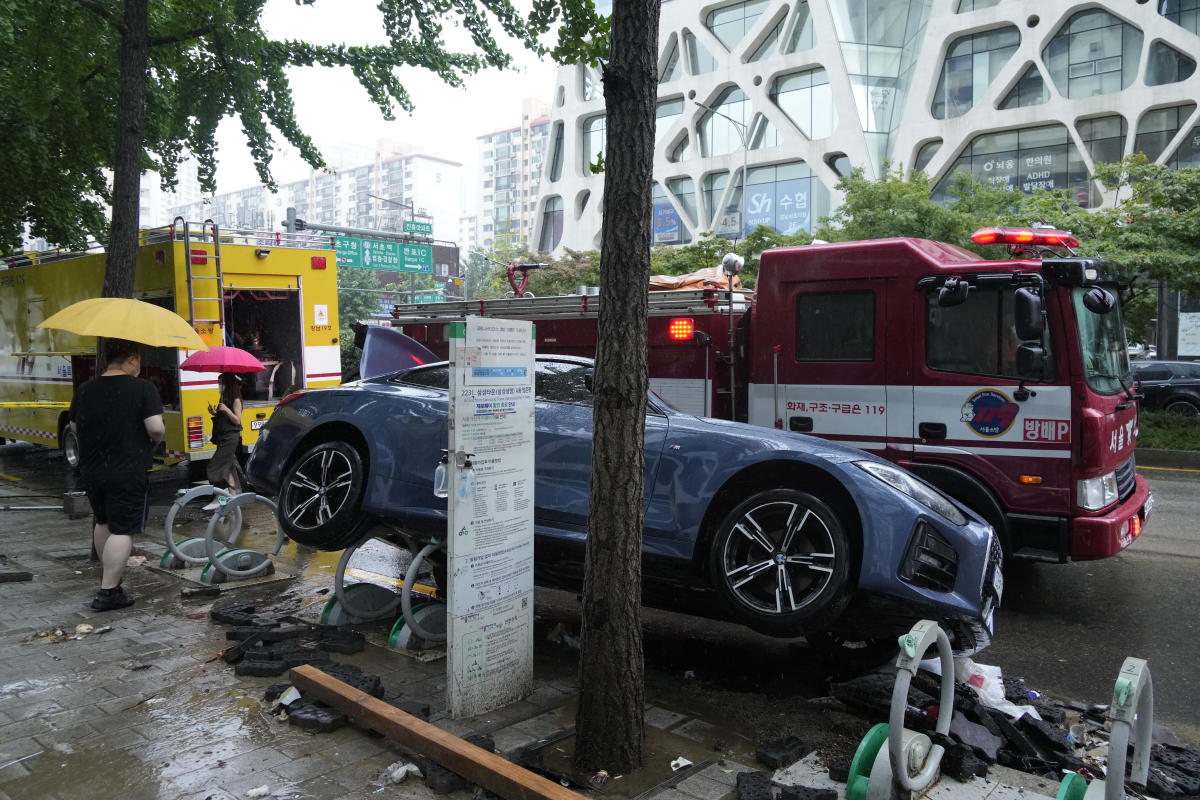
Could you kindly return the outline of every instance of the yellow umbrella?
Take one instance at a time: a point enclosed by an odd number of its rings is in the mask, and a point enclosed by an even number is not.
[[[58,329],[81,335],[124,339],[152,346],[183,348],[193,350],[208,350],[208,347],[188,322],[174,312],[160,306],[134,299],[116,298],[93,298],[77,302],[61,310],[37,325],[38,328]]]

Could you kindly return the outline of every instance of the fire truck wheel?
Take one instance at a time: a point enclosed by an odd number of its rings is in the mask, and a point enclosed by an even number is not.
[[[711,544],[709,556],[710,580],[736,618],[759,632],[779,636],[801,635],[805,623],[815,619],[827,620],[839,614],[848,600],[853,549],[838,517],[828,505],[810,494],[790,489],[775,489],[757,493],[736,506],[725,518]]]
[[[333,551],[345,549],[359,540],[367,523],[358,511],[365,489],[365,469],[360,454],[352,445],[341,441],[331,441],[315,446],[296,459],[285,474],[279,494],[278,515],[280,526],[288,537],[301,544],[319,549]]]
[[[79,444],[77,434],[68,426],[64,426],[62,433],[60,443],[65,463],[70,470],[74,472],[78,470],[80,461],[79,452]]]

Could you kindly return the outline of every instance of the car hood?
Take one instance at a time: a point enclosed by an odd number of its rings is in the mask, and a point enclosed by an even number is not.
[[[689,415],[678,412],[671,417],[672,428],[678,425],[686,426],[698,431],[708,430],[724,437],[735,437],[767,444],[773,444],[777,449],[798,451],[837,463],[866,460],[882,460],[871,454],[859,449],[833,441],[798,433],[744,423]]]

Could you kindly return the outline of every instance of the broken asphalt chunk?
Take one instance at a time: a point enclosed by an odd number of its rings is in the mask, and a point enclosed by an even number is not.
[[[780,794],[780,800],[837,800],[839,794],[834,789],[826,788],[817,788],[799,785],[789,785],[783,787]]]
[[[355,665],[327,663],[318,663],[313,665],[323,672],[375,698],[382,699],[385,693],[380,676],[364,672]],[[328,654],[322,653],[328,663]]]
[[[347,722],[346,714],[338,710],[330,708],[318,703],[304,703],[290,708],[288,714],[288,723],[304,729],[320,733],[328,733],[345,726]]]
[[[795,736],[788,736],[763,743],[757,750],[755,754],[758,761],[768,768],[775,770],[789,766],[799,760],[804,753],[805,747],[803,742]]]
[[[443,767],[430,759],[422,756],[416,756],[413,761],[421,771],[426,787],[438,794],[447,794],[459,790],[465,790],[469,788],[470,784],[467,780],[456,773]]]
[[[772,800],[771,774],[764,771],[756,771],[752,772],[741,772],[736,775],[736,791],[738,800]]]

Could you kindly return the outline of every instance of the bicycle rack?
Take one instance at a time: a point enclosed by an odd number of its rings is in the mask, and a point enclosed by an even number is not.
[[[178,569],[209,564],[205,537],[187,537],[176,542],[173,531],[174,520],[179,511],[189,503],[197,499],[218,498],[227,498],[231,496],[228,490],[205,484],[186,489],[180,489],[174,502],[167,514],[165,522],[165,542],[168,549],[159,562],[163,569]],[[239,507],[235,513],[230,515],[226,524],[232,532],[228,539],[230,547],[234,547],[240,537],[242,525],[242,515]]]
[[[334,577],[334,595],[324,606],[320,620],[322,624],[337,626],[393,618],[399,608],[402,612],[393,625],[389,635],[389,643],[398,647],[417,649],[419,645],[438,643],[445,640],[445,607],[436,588],[418,583],[416,577],[422,564],[430,554],[446,546],[436,542],[426,545],[412,557],[399,592],[370,582],[346,583],[346,571],[355,552],[370,540],[377,538],[390,545],[395,543],[389,540],[369,534],[342,552]]]
[[[209,521],[204,540],[208,564],[201,573],[200,580],[208,584],[224,583],[230,580],[264,576],[274,573],[274,565],[267,554],[234,547],[219,549],[214,537],[219,525],[226,524],[225,520],[241,513],[241,507],[260,501],[268,506],[274,516],[277,511],[276,504],[267,497],[250,492],[246,492],[229,498],[219,498],[219,507]],[[288,538],[281,530],[277,535],[272,555],[277,555]]]
[[[878,724],[871,729],[860,744],[852,761],[847,782],[846,797],[850,800],[913,800],[928,791],[936,780],[944,750],[943,746],[933,744],[929,736],[904,728],[904,718],[910,684],[930,646],[937,644],[941,668],[939,711],[934,731],[947,736],[951,725],[954,702],[954,664],[950,642],[945,632],[933,621],[921,620],[907,633],[899,638],[900,651],[888,722]]]
[[[1154,712],[1153,685],[1147,660],[1127,656],[1116,680],[1108,717],[1112,724],[1106,778],[1093,780],[1090,785],[1078,772],[1065,775],[1056,796],[1057,800],[1125,800],[1125,771],[1130,735],[1136,726],[1136,737],[1129,781],[1144,788],[1148,778]]]

